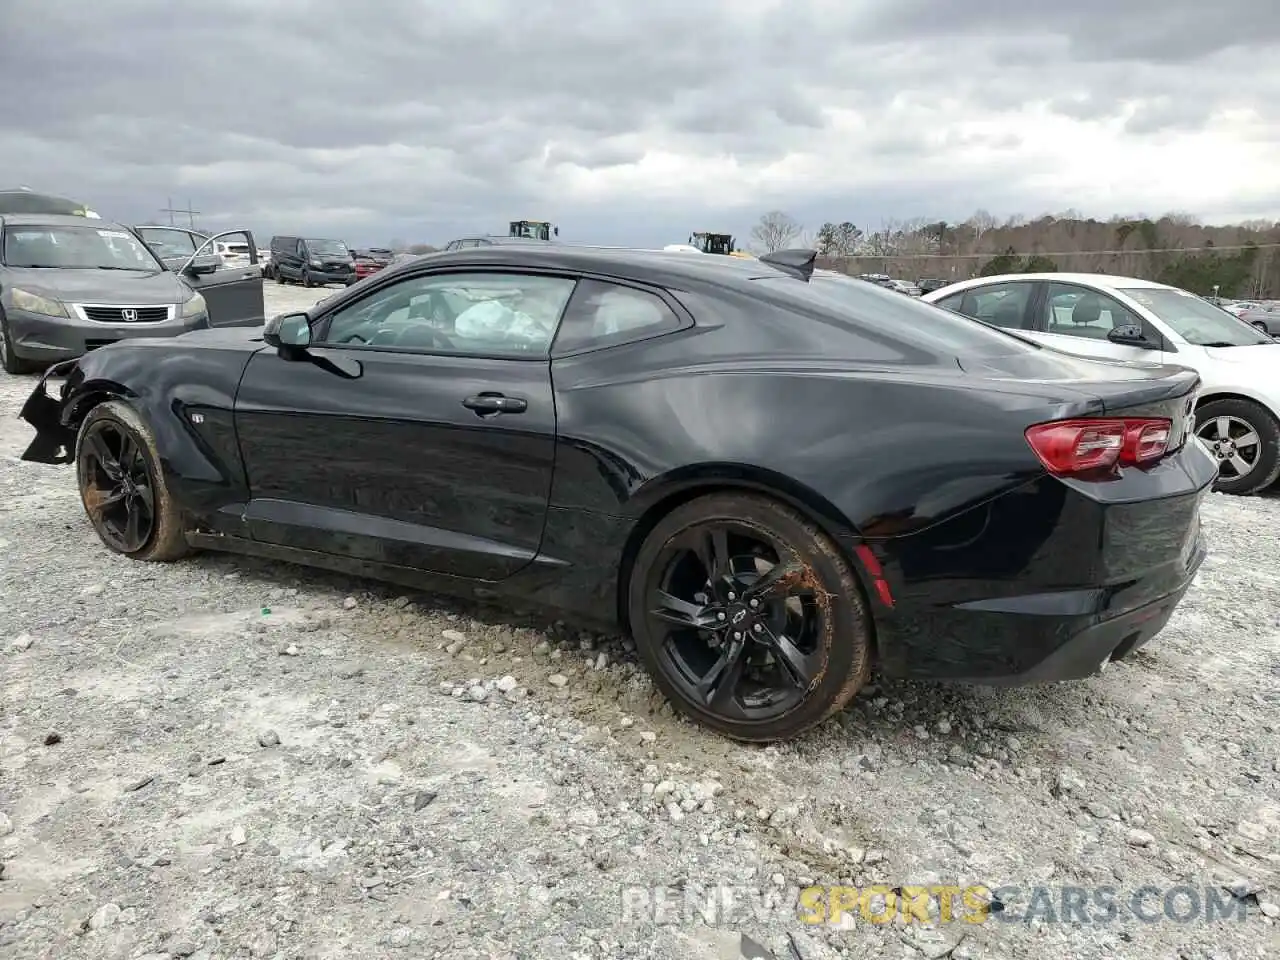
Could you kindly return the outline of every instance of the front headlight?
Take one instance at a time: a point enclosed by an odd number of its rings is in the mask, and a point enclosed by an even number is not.
[[[11,290],[12,301],[14,309],[60,318],[71,318],[65,305],[56,300],[15,288]]]
[[[201,294],[197,292],[191,298],[181,305],[181,316],[184,318],[192,317],[206,313],[207,309],[206,301]]]
[[[323,265],[320,260],[314,259],[310,261],[310,266],[319,268]]]

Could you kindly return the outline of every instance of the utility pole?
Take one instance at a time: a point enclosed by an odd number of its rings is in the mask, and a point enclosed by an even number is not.
[[[201,211],[196,211],[192,208],[190,199],[186,209],[179,209],[174,207],[171,196],[168,200],[168,206],[160,211],[169,214],[170,226],[175,226],[174,218],[174,214],[185,213],[189,221],[189,227],[194,230],[194,216],[201,213]]]

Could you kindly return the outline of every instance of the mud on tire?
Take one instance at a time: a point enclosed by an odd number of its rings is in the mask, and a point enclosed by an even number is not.
[[[114,400],[95,406],[84,419],[77,434],[75,457],[78,485],[85,510],[95,530],[108,548],[137,560],[163,562],[179,559],[193,552],[184,535],[184,517],[168,490],[152,431],[136,411],[124,401]],[[110,481],[90,448],[114,435],[136,446],[137,456],[132,471],[131,489],[139,489],[145,484],[149,486],[153,508],[149,531],[138,546],[132,548],[111,533],[112,516],[102,505],[111,497],[102,490]],[[108,450],[113,445],[107,440]]]

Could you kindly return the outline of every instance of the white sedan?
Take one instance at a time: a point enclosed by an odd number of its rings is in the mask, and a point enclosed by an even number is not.
[[[1272,485],[1280,474],[1280,342],[1203,298],[1181,289],[1141,279],[1091,274],[1044,273],[981,277],[954,284],[923,295],[923,300],[991,324],[1003,327],[1062,351],[1095,358],[1175,364],[1196,369],[1204,383],[1197,404],[1196,433],[1219,461],[1218,491],[1252,495]]]

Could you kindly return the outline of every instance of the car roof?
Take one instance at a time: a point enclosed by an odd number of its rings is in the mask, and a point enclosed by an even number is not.
[[[423,263],[443,264],[530,267],[592,273],[665,285],[682,280],[720,282],[787,275],[762,261],[729,257],[693,257],[684,252],[612,247],[544,243],[499,244],[430,253],[394,269],[401,270],[418,270]]]
[[[1023,273],[1005,274],[974,278],[952,284],[930,295],[950,290],[956,291],[997,282],[1022,281],[1053,281],[1085,285],[1108,290],[1143,289],[1175,289],[1166,284],[1140,278],[1090,273],[1074,273],[1044,272],[1042,273]]]
[[[0,221],[7,225],[60,226],[91,226],[97,229],[126,229],[122,225],[103,220],[74,215],[28,213],[26,214],[0,214]]]

